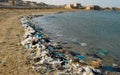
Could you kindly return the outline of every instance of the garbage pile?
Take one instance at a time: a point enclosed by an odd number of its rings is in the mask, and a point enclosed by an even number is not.
[[[24,47],[30,51],[29,56],[28,54],[27,58],[32,64],[32,68],[36,70],[36,71],[42,73],[40,74],[45,74],[49,72],[49,73],[52,72],[57,71],[57,74],[55,75],[104,75],[102,73],[101,67],[102,65],[101,60],[97,59],[94,60],[89,63],[86,63],[86,58],[82,55],[78,53],[72,51],[64,50],[64,48],[62,46],[50,39],[48,35],[44,32],[42,28],[39,28],[35,27],[35,25],[31,23],[31,16],[22,16],[21,19],[22,27],[24,27],[25,31],[25,33],[21,42],[21,43]]]

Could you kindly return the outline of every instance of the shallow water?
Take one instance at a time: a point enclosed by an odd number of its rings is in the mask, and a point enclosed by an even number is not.
[[[113,55],[117,56],[119,59],[120,55],[120,38],[119,40],[120,34],[120,12],[116,11],[80,11],[78,12],[68,12],[57,14],[46,15],[42,17],[36,18],[34,19],[34,23],[35,22],[47,32],[55,40],[59,40],[73,42],[83,42],[87,43],[90,47],[103,49],[107,50]],[[78,48],[75,49],[79,49],[79,46]],[[73,46],[76,47],[78,46]]]

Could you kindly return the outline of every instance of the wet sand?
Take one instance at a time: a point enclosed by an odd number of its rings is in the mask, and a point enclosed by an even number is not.
[[[24,47],[20,45],[20,40],[21,40],[24,33],[24,31],[19,20],[20,16],[32,14],[48,14],[55,13],[63,11],[76,11],[78,10],[73,10],[57,9],[33,9],[29,10],[25,9],[0,9],[0,75],[39,75],[41,74],[37,73],[31,69],[31,65],[27,62],[26,57],[27,53],[26,55],[25,49]]]

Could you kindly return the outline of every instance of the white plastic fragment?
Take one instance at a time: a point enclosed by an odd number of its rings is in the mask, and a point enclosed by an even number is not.
[[[86,47],[88,45],[85,43],[80,43],[81,46]]]

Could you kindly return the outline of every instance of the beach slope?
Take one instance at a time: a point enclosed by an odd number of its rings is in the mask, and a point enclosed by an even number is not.
[[[48,14],[64,11],[68,11],[70,10],[60,9],[33,9],[27,10],[29,9],[0,9],[0,75],[41,75],[39,74],[38,74],[34,71],[31,69],[29,62],[26,59],[26,55],[27,55],[24,48],[20,45],[20,41],[22,38],[24,32],[23,28],[22,28],[19,20],[20,16],[22,16],[32,14]]]

